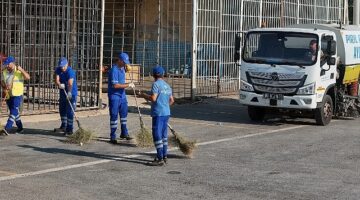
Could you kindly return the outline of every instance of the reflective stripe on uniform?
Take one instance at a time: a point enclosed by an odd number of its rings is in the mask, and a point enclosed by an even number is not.
[[[163,141],[163,145],[168,145],[168,141],[167,138],[164,138]]]
[[[126,124],[127,122],[127,118],[121,118],[120,121],[121,124]]]

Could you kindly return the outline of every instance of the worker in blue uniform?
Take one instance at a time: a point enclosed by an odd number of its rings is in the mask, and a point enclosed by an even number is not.
[[[55,71],[55,83],[58,87],[60,91],[59,108],[60,115],[61,119],[61,124],[59,130],[63,132],[65,136],[73,134],[74,113],[71,107],[72,106],[75,111],[76,106],[78,91],[76,77],[76,72],[69,66],[68,61],[64,56],[59,59],[58,65]],[[71,103],[70,106],[69,102]]]
[[[134,83],[130,82],[131,83],[126,83],[126,73],[129,69],[130,60],[128,54],[124,53],[120,53],[116,59],[114,64],[109,72],[108,79],[108,93],[109,103],[110,125],[110,143],[117,144],[118,142],[116,138],[116,131],[118,127],[118,116],[120,116],[120,120],[121,130],[120,139],[132,140],[133,138],[129,135],[127,127],[128,104],[125,89],[129,87],[133,88],[135,87]]]
[[[2,85],[5,100],[10,112],[10,114],[5,127],[0,133],[7,135],[15,122],[17,129],[15,133],[20,134],[18,133],[23,133],[23,125],[21,121],[20,114],[20,108],[22,103],[24,91],[24,80],[30,80],[30,75],[23,68],[15,64],[15,58],[9,55],[3,63],[6,68],[2,72],[1,87]]]
[[[152,132],[154,144],[157,152],[157,155],[154,161],[150,162],[149,165],[154,166],[160,166],[164,165],[167,161],[168,134],[167,130],[167,126],[170,116],[170,105],[174,104],[174,99],[172,93],[172,89],[163,79],[165,71],[162,66],[155,66],[152,71],[155,81],[152,86],[151,94],[140,93],[139,95],[145,99],[152,102],[151,108],[152,124]]]

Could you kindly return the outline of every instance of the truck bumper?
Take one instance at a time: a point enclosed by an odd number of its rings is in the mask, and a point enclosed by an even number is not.
[[[244,105],[252,106],[267,107],[277,108],[292,109],[301,109],[308,110],[317,108],[316,95],[302,95],[288,96],[284,96],[284,100],[276,100],[274,105],[274,99],[272,103],[271,101],[270,103],[270,99],[265,99],[262,94],[257,94],[252,92],[240,91],[240,103]]]

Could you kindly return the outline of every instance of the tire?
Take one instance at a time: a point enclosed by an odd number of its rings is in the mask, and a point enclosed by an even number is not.
[[[262,121],[264,118],[266,113],[265,109],[260,107],[248,106],[248,114],[249,118],[253,121]]]
[[[315,109],[315,119],[317,124],[323,126],[325,126],[329,124],[333,116],[334,109],[333,104],[332,98],[328,95],[327,94],[324,98],[322,104],[321,102],[321,107]]]

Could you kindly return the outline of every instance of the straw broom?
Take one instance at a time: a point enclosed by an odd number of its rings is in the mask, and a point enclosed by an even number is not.
[[[3,130],[5,128],[4,125],[0,124],[0,130]],[[8,133],[7,132],[3,132],[4,135],[8,136]]]
[[[78,130],[73,134],[69,136],[66,140],[66,142],[75,144],[79,144],[81,146],[84,144],[89,143],[94,137],[95,139],[95,135],[92,131],[84,129],[83,129],[78,118],[75,113],[75,110],[72,105],[69,99],[67,98],[69,104],[74,114],[75,120],[78,126]],[[62,90],[64,91],[66,96],[68,96],[68,95],[65,89]]]
[[[153,139],[151,131],[145,126],[143,121],[139,106],[138,105],[135,89],[133,87],[134,96],[138,112],[139,119],[140,123],[140,129],[138,133],[136,135],[136,144],[137,146],[145,148],[146,147],[152,147],[153,145]]]
[[[137,146],[145,148],[146,147],[152,147],[153,145],[153,140],[151,131],[146,127],[143,121],[142,117],[138,103],[135,88],[131,88],[133,89],[134,97],[136,105],[138,112],[139,119],[140,123],[140,129],[138,133],[136,135],[136,144]],[[133,83],[133,75],[131,72],[131,80]],[[127,70],[127,72],[130,67],[131,66],[126,65]]]
[[[178,146],[181,152],[188,157],[191,158],[193,157],[193,151],[195,150],[196,146],[196,142],[195,140],[191,141],[185,138],[175,131],[170,124],[167,124],[167,125],[171,132],[174,136],[174,142],[176,146]]]

